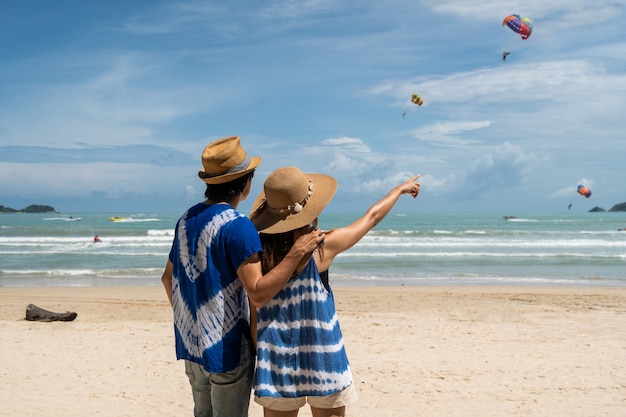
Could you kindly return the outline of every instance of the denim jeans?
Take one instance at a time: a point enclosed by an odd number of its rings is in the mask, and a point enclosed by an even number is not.
[[[215,373],[207,372],[200,364],[186,360],[185,369],[191,385],[194,402],[194,417],[247,417],[249,406],[255,363],[255,359],[250,339],[243,335],[242,340],[240,366],[230,372],[222,373]]]

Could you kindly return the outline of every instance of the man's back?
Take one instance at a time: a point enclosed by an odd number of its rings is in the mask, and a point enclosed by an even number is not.
[[[249,331],[248,320],[248,301],[241,282],[235,273],[241,263],[260,250],[260,242],[255,228],[249,220],[228,204],[207,204],[201,203],[189,209],[179,220],[176,227],[174,243],[169,257],[173,265],[172,301],[176,334],[176,350],[178,359],[185,359],[202,364],[205,369],[211,372],[227,372],[239,365],[240,340],[243,333]]]

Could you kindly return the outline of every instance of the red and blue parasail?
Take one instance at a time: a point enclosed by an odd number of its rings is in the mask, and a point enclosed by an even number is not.
[[[513,14],[504,18],[502,25],[507,25],[510,29],[519,34],[520,34],[522,39],[525,40],[531,35],[533,25],[531,20],[527,17],[521,16],[517,14]]]
[[[578,193],[579,194],[588,198],[591,196],[591,192],[586,186],[582,185],[578,185],[577,191]]]

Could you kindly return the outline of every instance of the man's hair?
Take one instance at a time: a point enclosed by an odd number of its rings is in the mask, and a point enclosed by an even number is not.
[[[206,184],[205,197],[213,202],[230,202],[240,194],[244,192],[244,189],[249,179],[253,178],[254,174],[254,170],[241,177],[225,183],[219,184]]]

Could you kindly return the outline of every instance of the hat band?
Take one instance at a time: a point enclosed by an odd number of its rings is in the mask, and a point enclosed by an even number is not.
[[[306,204],[308,200],[312,195],[314,186],[313,185],[313,181],[309,180],[308,192],[304,199],[298,202],[289,205],[285,208],[276,208],[272,207],[267,203],[268,210],[279,213],[289,212],[290,213],[297,213],[301,212],[303,208]]]
[[[243,171],[249,166],[251,161],[250,157],[246,156],[242,162],[224,172],[220,173],[212,174],[205,171],[198,174],[202,178],[211,178]]]

